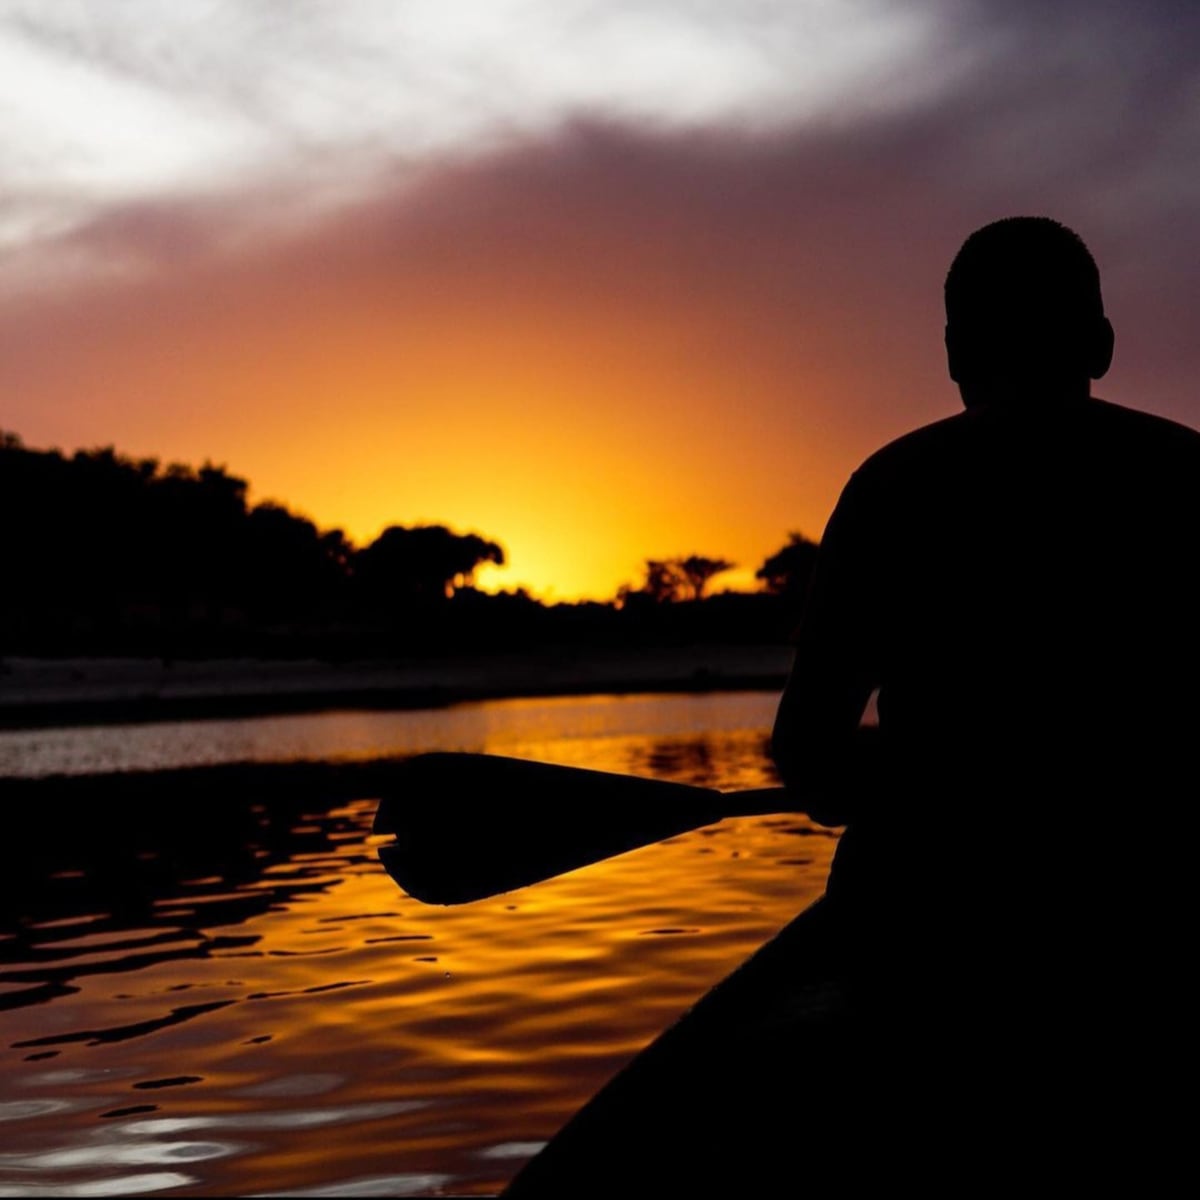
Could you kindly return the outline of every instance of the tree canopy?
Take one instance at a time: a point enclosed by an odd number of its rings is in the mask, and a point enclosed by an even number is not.
[[[408,528],[392,524],[354,558],[354,572],[357,579],[390,599],[427,601],[448,598],[458,589],[473,585],[475,569],[486,563],[504,565],[505,557],[502,546],[475,534],[456,535],[443,525],[425,525]]]
[[[801,596],[806,592],[815,562],[819,545],[798,532],[791,532],[787,543],[779,551],[768,557],[755,573],[770,593],[778,595]]]
[[[787,634],[806,587],[817,545],[797,533],[757,570],[763,592],[711,594],[713,580],[735,565],[726,558],[696,554],[645,560],[642,586],[621,588],[613,603],[544,604],[523,593],[488,595],[473,588],[478,568],[507,561],[502,544],[478,532],[457,533],[443,524],[389,525],[368,545],[356,547],[342,529],[329,529],[275,501],[250,502],[248,481],[209,461],[198,467],[122,455],[113,446],[64,453],[27,448],[16,434],[0,432],[0,551],[5,586],[0,589],[0,654],[161,654],[256,653],[272,645],[358,647],[370,655],[391,647],[498,645],[506,635],[530,641],[679,638],[750,639]]]
[[[709,583],[716,575],[733,568],[736,564],[724,559],[693,555],[660,560],[656,559],[645,559],[645,576],[641,592],[657,603],[670,603],[685,600],[698,601],[702,599]],[[633,593],[633,589],[626,589],[621,599]]]
[[[248,482],[209,461],[199,467],[122,456],[112,446],[73,453],[28,450],[16,435],[0,432],[0,549],[6,569],[6,586],[0,593],[0,649],[58,644],[77,636],[85,644],[134,645],[181,630],[263,628],[349,622],[409,605],[414,599],[445,601],[458,588],[469,585],[479,564],[504,562],[502,546],[476,533],[457,534],[443,526],[390,526],[365,549],[357,549],[340,529],[322,530],[311,520],[274,501],[248,504]]]

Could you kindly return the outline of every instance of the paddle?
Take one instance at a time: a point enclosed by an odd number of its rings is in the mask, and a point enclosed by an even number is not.
[[[392,790],[380,800],[373,832],[396,834],[396,842],[378,847],[382,864],[405,892],[426,904],[448,905],[465,903],[522,887],[731,816],[798,811],[782,786],[726,793],[692,785],[492,755],[438,752],[419,755],[397,765],[391,778]]]

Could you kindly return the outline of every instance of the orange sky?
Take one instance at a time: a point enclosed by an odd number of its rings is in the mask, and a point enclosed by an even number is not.
[[[1090,153],[1078,150],[1087,112],[1064,108],[1059,142],[1010,152],[1025,131],[1046,130],[1044,110],[1004,108],[1000,67],[974,80],[982,111],[916,101],[842,123],[672,130],[592,118],[425,162],[419,172],[377,163],[368,184],[300,220],[266,184],[123,201],[59,236],[31,286],[28,257],[0,256],[0,424],[36,447],[115,446],[124,453],[197,463],[207,458],[250,480],[253,500],[276,499],[363,544],[390,523],[442,522],[501,542],[510,565],[481,575],[485,587],[526,586],[541,598],[610,598],[622,583],[638,583],[644,558],[701,553],[739,563],[717,586],[751,586],[753,571],[796,530],[816,538],[849,471],[884,440],[958,408],[941,356],[941,283],[953,252],[974,227],[1012,212],[1046,213],[1078,229],[1098,257],[1119,342],[1115,367],[1097,393],[1191,420],[1197,350],[1188,324],[1196,228],[1161,160],[1130,152],[1124,174],[1112,167],[1114,145],[1140,146],[1138,120],[1094,129]]]
[[[938,368],[937,267],[929,263],[924,315],[928,335],[906,363],[865,362],[843,315],[850,298],[814,288],[804,263],[820,257],[793,235],[757,250],[721,234],[719,213],[676,205],[667,236],[654,236],[663,214],[603,191],[608,172],[602,161],[549,182],[536,155],[526,164],[485,164],[446,172],[418,195],[359,206],[266,251],[186,258],[171,269],[49,298],[33,313],[8,312],[6,326],[25,347],[16,395],[42,398],[16,426],[29,443],[72,447],[114,442],[123,452],[196,462],[208,456],[251,480],[254,497],[278,499],[363,543],[390,523],[443,522],[497,539],[508,549],[509,566],[482,575],[485,586],[525,585],[542,596],[608,598],[622,582],[638,582],[642,559],[694,552],[731,559],[744,570],[724,581],[751,586],[753,570],[797,528],[816,538],[852,460],[900,419],[859,427],[855,396],[879,394],[896,368],[929,374],[928,416],[954,399]]]

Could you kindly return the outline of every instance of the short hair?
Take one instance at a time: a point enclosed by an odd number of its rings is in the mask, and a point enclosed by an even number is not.
[[[970,320],[976,313],[993,314],[999,306],[1021,308],[1063,305],[1086,319],[1104,316],[1104,302],[1100,293],[1100,273],[1092,254],[1078,234],[1048,217],[1005,217],[973,232],[956,255],[946,278],[946,317]]]
[[[1079,234],[1048,217],[1019,216],[1002,219],[978,229],[967,238],[953,260],[945,281],[946,319],[972,348],[972,357],[992,359],[992,351],[1003,347],[1005,358],[1044,365],[1066,365],[1074,361],[1087,334],[1104,315],[1099,272],[1095,261]]]

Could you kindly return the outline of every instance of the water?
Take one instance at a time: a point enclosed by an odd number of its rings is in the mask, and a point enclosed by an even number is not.
[[[247,761],[348,760],[417,753],[431,749],[514,754],[557,761],[594,753],[597,740],[606,746],[612,738],[677,737],[770,727],[778,697],[769,692],[746,692],[513,699],[398,712],[350,711],[287,716],[54,729],[0,730],[0,776],[38,777],[48,775],[155,769]]]
[[[379,864],[371,795],[318,807],[277,795],[218,807],[112,849],[74,836],[69,815],[48,814],[36,839],[10,852],[0,938],[0,1192],[6,1195],[493,1194],[605,1079],[820,893],[836,839],[800,817],[734,819],[511,893],[452,908],[426,907],[404,895]],[[493,702],[429,712],[355,714],[4,735],[0,763],[8,774],[233,760],[372,756],[437,748],[482,750],[730,788],[774,783],[764,749],[774,693]]]

